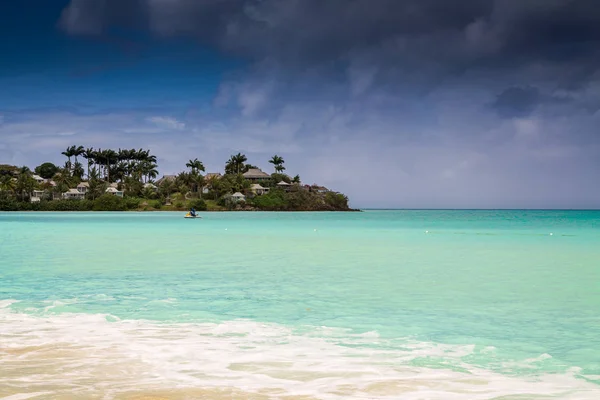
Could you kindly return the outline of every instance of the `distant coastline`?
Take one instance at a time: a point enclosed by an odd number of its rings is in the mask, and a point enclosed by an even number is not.
[[[273,165],[274,172],[269,174],[257,166],[247,163],[247,158],[242,152],[232,156],[226,161],[223,172],[205,172],[204,164],[198,159],[190,160],[184,165],[189,169],[175,175],[164,175],[158,180],[157,157],[142,149],[120,150],[85,148],[81,146],[69,146],[62,154],[68,159],[62,168],[47,161],[32,169],[26,166],[0,165],[0,211],[184,211],[193,208],[198,211],[218,212],[223,211],[360,211],[350,208],[347,196],[318,184],[302,184],[299,174],[292,177],[285,173],[284,159],[276,154],[268,162]],[[80,161],[80,157],[85,159],[85,167]]]

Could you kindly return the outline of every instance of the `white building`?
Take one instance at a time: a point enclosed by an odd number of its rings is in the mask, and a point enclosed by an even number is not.
[[[81,200],[85,198],[85,194],[81,192],[77,189],[69,189],[68,191],[63,193],[63,199],[72,200]]]
[[[119,197],[123,197],[123,191],[121,191],[113,187],[108,187],[105,192],[116,196]]]
[[[231,194],[231,199],[235,202],[245,201],[246,199],[246,198],[242,193],[238,192],[237,192],[232,195]]]

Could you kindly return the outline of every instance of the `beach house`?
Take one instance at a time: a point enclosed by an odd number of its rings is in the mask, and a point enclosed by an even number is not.
[[[238,192],[235,193],[230,196],[230,197],[233,202],[238,202],[245,201],[246,199],[246,198],[242,193]]]
[[[35,202],[39,202],[45,197],[46,193],[46,191],[42,190],[33,190],[30,197],[30,202],[34,203]]]
[[[284,181],[280,181],[276,186],[282,189],[286,192],[288,192],[290,191],[292,186],[291,184]]]
[[[252,184],[250,188],[250,192],[251,191],[253,195],[259,196],[265,194],[269,192],[269,188],[262,187],[260,184]]]
[[[123,191],[119,190],[116,188],[112,186],[110,186],[106,189],[105,193],[111,194],[118,197],[123,197],[124,194]]]
[[[68,189],[68,191],[63,193],[63,199],[70,200],[82,200],[85,198],[85,194],[79,191],[79,190],[75,188],[70,188],[72,189]]]
[[[84,194],[85,195],[89,190],[89,183],[87,182],[82,182],[78,184],[76,188],[79,192]]]
[[[222,176],[222,174],[217,172],[206,173],[205,178],[206,180],[215,179],[220,179]]]
[[[46,182],[46,179],[45,179],[40,176],[36,174],[33,174],[32,177],[38,184],[42,184],[42,183]]]
[[[156,185],[159,186],[164,182],[169,181],[173,182],[176,178],[176,175],[162,175],[164,176],[156,181]]]
[[[255,169],[250,169],[246,172],[243,175],[244,178],[252,182],[256,182],[267,181],[271,178],[270,175],[257,168]]]

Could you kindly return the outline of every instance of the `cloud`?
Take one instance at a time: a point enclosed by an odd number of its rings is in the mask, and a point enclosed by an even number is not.
[[[571,73],[559,76],[564,85],[574,85],[586,80],[595,70],[594,66],[600,60],[600,51],[597,45],[600,40],[600,10],[593,1],[535,0],[524,2],[517,0],[464,0],[457,4],[438,0],[380,0],[376,2],[369,0],[262,0],[195,1],[187,0],[103,0],[93,1],[72,0],[61,16],[61,25],[68,33],[106,33],[113,26],[139,27],[161,37],[191,36],[230,55],[244,57],[253,62],[271,61],[290,69],[303,70],[307,68],[338,68],[341,63],[351,64],[358,60],[370,68],[377,66],[388,73],[377,74],[383,80],[402,75],[421,77],[421,83],[433,82],[425,78],[462,74],[469,69],[494,70],[522,68],[538,63],[562,66]]]
[[[594,181],[600,166],[600,141],[596,128],[600,120],[600,9],[592,0],[466,0],[459,3],[440,0],[288,0],[205,0],[98,0],[94,2],[72,0],[61,16],[61,26],[68,34],[108,36],[115,28],[140,29],[160,39],[189,38],[228,57],[244,60],[243,68],[225,77],[210,109],[177,119],[164,116],[182,113],[160,113],[104,116],[103,126],[115,127],[116,133],[105,133],[106,143],[145,143],[157,150],[165,173],[180,170],[184,158],[202,158],[210,169],[221,169],[223,160],[237,151],[248,153],[250,161],[261,166],[274,152],[284,155],[289,170],[310,182],[320,182],[348,194],[356,206],[455,207],[587,207],[600,205],[600,190]],[[94,136],[96,121],[80,131],[53,120],[61,131]],[[13,155],[23,147],[12,142]],[[21,129],[13,124],[3,132]]]
[[[501,116],[512,117],[519,117],[526,116],[532,113],[541,100],[541,95],[538,89],[531,87],[512,87],[506,89],[498,95],[495,101],[492,105]]]
[[[168,117],[158,116],[154,116],[147,119],[147,120],[152,123],[159,127],[163,127],[168,129],[181,130],[185,128],[185,123],[183,123],[174,118]]]

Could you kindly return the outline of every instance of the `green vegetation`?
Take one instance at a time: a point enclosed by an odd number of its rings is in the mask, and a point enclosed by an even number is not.
[[[194,208],[198,211],[255,210],[260,211],[350,211],[347,196],[316,185],[302,185],[299,174],[291,178],[285,173],[284,158],[275,154],[268,162],[273,165],[274,173],[268,174],[248,162],[246,155],[239,153],[230,157],[224,165],[224,174],[217,173],[203,174],[206,170],[203,162],[196,158],[184,164],[189,169],[176,175],[164,176],[155,182],[158,175],[157,157],[142,149],[120,150],[86,148],[82,146],[71,146],[61,153],[67,158],[64,166],[60,167],[46,161],[35,168],[33,173],[28,167],[0,165],[0,211],[123,211],[130,210],[151,211],[155,210],[182,211]],[[81,158],[85,159],[85,166],[80,163]]]

